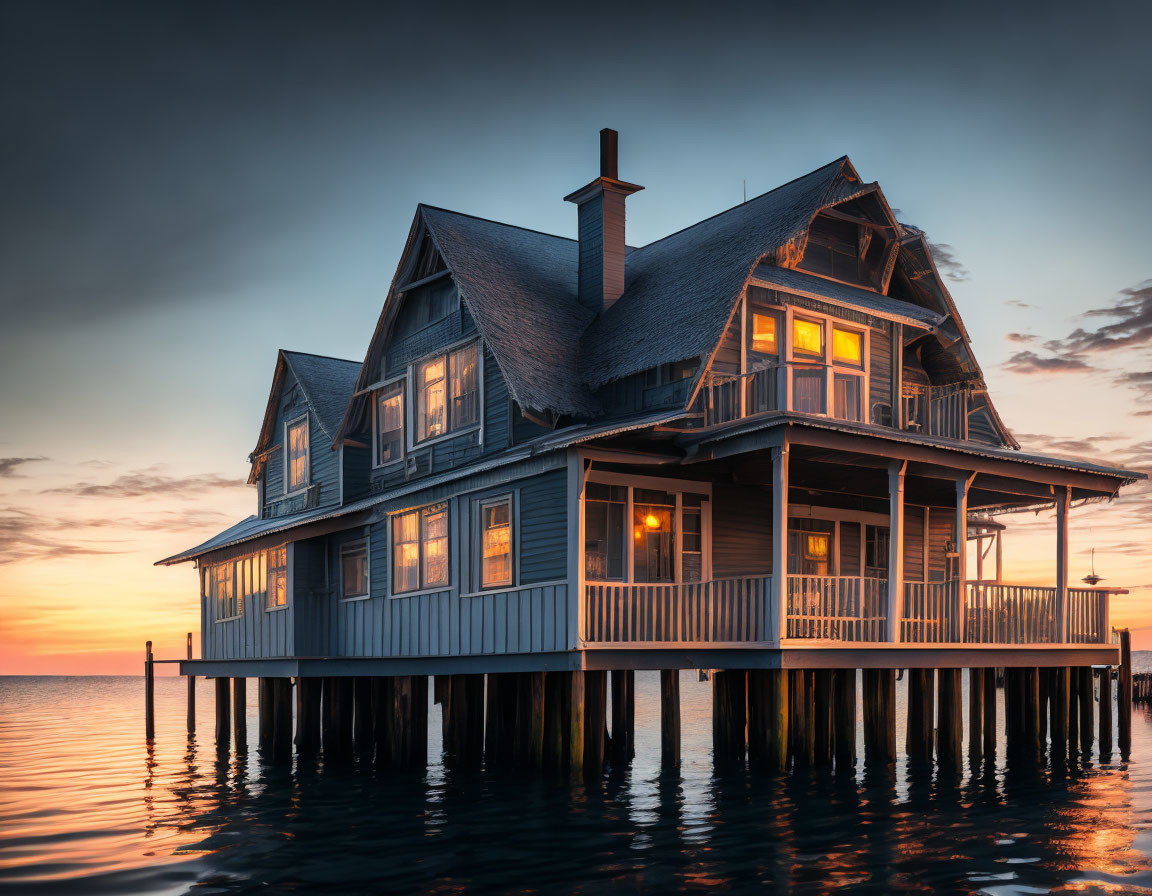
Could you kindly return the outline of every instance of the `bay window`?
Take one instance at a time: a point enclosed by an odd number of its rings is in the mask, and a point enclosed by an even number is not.
[[[444,502],[395,515],[392,519],[392,594],[398,594],[449,586],[449,572],[448,504]]]
[[[415,442],[422,442],[473,426],[479,422],[478,357],[478,342],[473,343],[428,358],[416,365],[415,389],[416,403],[416,425]]]

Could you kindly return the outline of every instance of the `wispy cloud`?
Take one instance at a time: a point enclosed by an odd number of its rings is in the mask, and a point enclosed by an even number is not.
[[[1037,337],[1033,334],[1014,332],[1010,332],[1005,335],[1006,340],[1010,342],[1025,344],[1035,343]]]
[[[19,477],[23,474],[16,472],[18,468],[26,464],[44,461],[49,459],[43,456],[37,456],[33,457],[0,457],[0,478],[14,478]]]
[[[214,474],[197,474],[182,476],[171,476],[152,468],[126,473],[106,483],[79,482],[43,490],[42,494],[60,494],[87,497],[131,498],[152,496],[185,497],[210,491],[226,489],[237,489],[244,486],[243,481]]]
[[[51,530],[61,528],[58,522],[32,513],[11,508],[0,509],[0,565],[28,560],[55,560],[78,556],[104,555],[124,552],[109,545],[95,545],[78,542],[74,537],[50,535]]]
[[[970,272],[958,259],[952,246],[946,243],[940,243],[932,241],[925,236],[929,251],[938,269],[943,276],[954,282],[967,282],[970,278]]]
[[[1039,307],[1033,304],[1024,302],[1022,300],[1014,299],[1004,300],[1003,304],[1009,306],[1021,309],[1034,309]]]
[[[1004,364],[1004,369],[1016,373],[1026,374],[1049,373],[1086,372],[1095,368],[1076,357],[1066,357],[1052,356],[1044,357],[1031,350],[1025,350],[1013,354]]]

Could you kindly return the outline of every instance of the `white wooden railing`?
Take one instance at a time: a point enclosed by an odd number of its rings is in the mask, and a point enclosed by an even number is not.
[[[962,632],[958,581],[932,583],[905,582],[904,612],[901,621],[901,640],[911,643],[942,643],[960,641]]]
[[[887,584],[885,579],[835,576],[788,575],[787,580],[787,638],[828,639],[840,641],[880,641],[885,639],[886,624]]]
[[[699,583],[636,584],[614,583],[588,583],[586,587],[584,640],[588,643],[698,644],[703,643],[766,642],[773,638],[770,608],[771,577],[750,577],[715,580]]]
[[[1068,592],[1068,643],[1107,644],[1110,639],[1110,629],[1108,611],[1109,593],[1107,589],[1071,588]]]
[[[966,592],[964,640],[969,643],[1001,644],[1057,643],[1057,588],[968,582]]]

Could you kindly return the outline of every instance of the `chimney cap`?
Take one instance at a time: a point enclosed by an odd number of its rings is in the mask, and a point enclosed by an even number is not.
[[[621,193],[626,196],[643,189],[641,186],[618,180],[618,132],[610,128],[603,128],[600,132],[600,176],[588,184],[564,197],[565,201],[570,201],[580,204],[595,196],[599,195],[605,190]]]
[[[600,132],[600,176],[614,180],[618,180],[618,132],[610,128],[603,128]]]

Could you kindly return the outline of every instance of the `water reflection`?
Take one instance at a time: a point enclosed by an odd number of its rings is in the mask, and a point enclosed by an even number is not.
[[[231,755],[217,751],[208,725],[191,737],[184,733],[182,682],[158,682],[156,740],[148,745],[138,736],[139,686],[136,680],[0,680],[0,892],[248,892],[263,888],[323,893],[690,892],[703,890],[825,893],[848,886],[859,892],[1018,893],[1058,890],[1132,892],[1152,885],[1152,779],[1140,763],[1078,761],[1051,772],[1018,762],[974,761],[951,773],[904,761],[872,768],[859,761],[854,775],[815,767],[783,777],[712,768],[708,686],[683,681],[684,761],[680,770],[660,772],[655,678],[638,675],[637,758],[629,767],[610,770],[601,787],[448,768],[433,759],[425,773],[402,776],[378,770],[364,755],[335,766],[312,758],[285,766],[266,762],[254,745]],[[1134,717],[1134,756],[1152,755],[1152,720]],[[207,690],[201,697],[202,714],[213,704]]]

